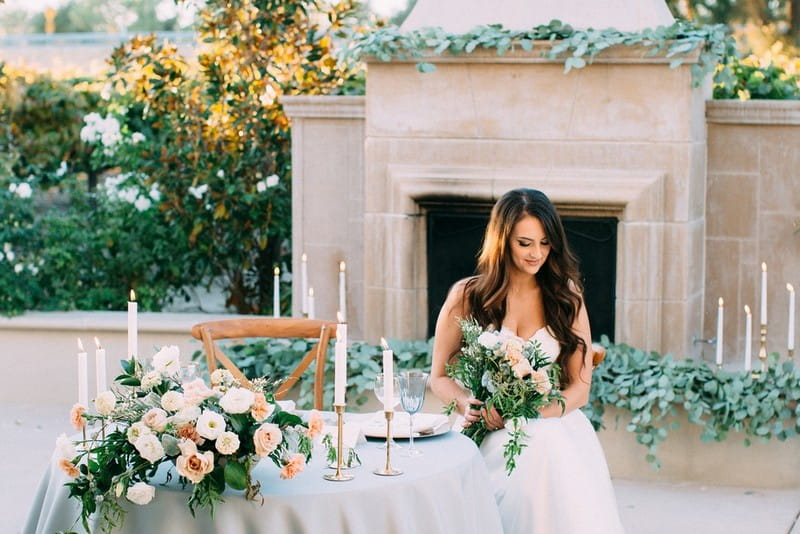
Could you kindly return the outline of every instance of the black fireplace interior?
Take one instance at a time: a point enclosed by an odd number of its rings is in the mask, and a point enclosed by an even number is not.
[[[432,201],[420,203],[426,212],[428,292],[428,335],[433,336],[437,317],[448,291],[455,281],[474,274],[476,261],[491,208],[491,204],[472,202]],[[579,260],[584,284],[584,297],[589,315],[593,338],[597,341],[603,333],[613,341],[615,321],[617,219],[612,217],[562,216],[569,243]]]

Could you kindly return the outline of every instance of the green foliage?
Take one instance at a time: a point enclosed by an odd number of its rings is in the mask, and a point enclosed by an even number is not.
[[[730,57],[727,63],[719,69],[714,81],[714,99],[800,99],[800,78],[796,75],[790,75],[781,67],[773,63],[763,68],[757,62]]]
[[[606,360],[594,371],[591,398],[585,410],[596,429],[602,427],[605,406],[614,406],[632,415],[627,430],[635,434],[637,441],[647,448],[647,459],[656,468],[661,467],[656,455],[659,446],[679,424],[676,418],[682,410],[686,412],[689,422],[702,426],[702,441],[724,441],[732,433],[743,434],[746,446],[754,436],[764,441],[773,438],[783,440],[796,435],[800,429],[800,370],[788,362],[778,363],[778,354],[770,355],[768,371],[755,377],[750,373],[711,369],[707,363],[691,359],[677,360],[668,355],[649,353],[624,345],[612,345],[604,340],[607,351]]]
[[[674,68],[682,64],[688,54],[699,50],[698,63],[692,66],[695,81],[698,85],[706,75],[714,71],[721,57],[733,49],[733,42],[726,34],[726,28],[722,25],[704,27],[681,21],[669,26],[635,32],[623,32],[612,28],[600,30],[593,29],[577,30],[555,19],[547,24],[525,31],[513,31],[505,29],[500,25],[479,26],[463,34],[450,34],[439,28],[423,28],[406,33],[393,26],[380,29],[362,36],[353,36],[350,48],[344,53],[344,57],[355,58],[371,55],[382,61],[429,58],[446,52],[452,55],[473,52],[476,48],[495,49],[499,56],[510,50],[521,49],[527,51],[540,50],[542,57],[564,60],[565,73],[574,68],[583,68],[604,50],[616,46],[641,46],[643,55],[662,55],[673,59],[669,66]],[[430,72],[434,66],[421,60],[417,68],[422,72]]]

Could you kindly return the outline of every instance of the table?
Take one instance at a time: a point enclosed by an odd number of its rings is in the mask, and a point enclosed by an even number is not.
[[[386,477],[374,475],[371,470],[385,465],[385,450],[378,449],[379,441],[370,441],[356,448],[363,465],[347,471],[356,477],[349,482],[329,482],[321,476],[332,471],[325,466],[323,449],[317,448],[313,459],[302,473],[292,480],[280,480],[278,470],[271,462],[263,461],[254,468],[254,477],[260,481],[264,503],[248,501],[241,497],[241,492],[226,491],[224,504],[218,505],[213,519],[204,509],[193,520],[186,505],[189,495],[175,480],[167,486],[156,485],[156,498],[146,506],[138,506],[121,499],[127,512],[123,528],[114,529],[115,533],[158,533],[162,532],[246,534],[259,533],[391,534],[436,533],[470,534],[501,533],[502,527],[484,462],[475,444],[460,433],[452,432],[417,440],[415,444],[425,452],[421,457],[407,458],[393,452],[391,465],[405,471],[402,476]],[[51,534],[56,531],[74,529],[81,532],[81,526],[73,524],[79,513],[76,500],[67,498],[66,477],[59,468],[56,453],[40,485],[24,530],[25,534]]]

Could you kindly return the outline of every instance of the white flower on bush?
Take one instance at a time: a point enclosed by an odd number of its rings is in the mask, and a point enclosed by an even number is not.
[[[479,344],[488,349],[494,349],[500,341],[500,336],[496,332],[486,331],[481,333],[477,340]]]
[[[180,371],[180,354],[179,347],[174,345],[166,345],[159,350],[153,357],[152,363],[155,370],[168,375],[172,375]]]
[[[219,400],[219,404],[222,409],[228,413],[235,414],[245,413],[249,411],[254,401],[254,393],[250,390],[243,388],[232,388]]]
[[[140,387],[145,391],[149,391],[162,382],[162,374],[158,371],[148,371],[141,379]]]
[[[196,428],[197,431],[200,436],[210,440],[216,440],[225,430],[225,421],[222,415],[216,412],[209,410],[204,410],[197,421]]]
[[[195,421],[200,417],[201,413],[201,409],[197,406],[187,406],[182,409],[175,414],[171,417],[171,421],[177,426],[182,426],[186,424],[191,423]]]
[[[122,138],[120,131],[120,125],[117,119],[111,116],[102,117],[99,113],[93,112],[84,117],[85,126],[81,129],[80,136],[81,140],[88,143],[99,141],[104,147],[109,148],[117,144]]]
[[[139,132],[134,132],[131,136],[131,141],[135,144],[141,142],[146,140],[145,135]]]
[[[26,182],[22,182],[18,184],[11,183],[8,188],[10,192],[15,194],[17,197],[25,199],[30,198],[32,194],[32,189],[30,185]]]
[[[279,178],[276,174],[272,174],[265,179],[260,181],[256,183],[256,190],[260,193],[265,192],[268,188],[275,187],[279,182]]]
[[[225,431],[216,439],[215,446],[218,452],[224,455],[229,455],[234,453],[240,448],[240,441],[238,436],[233,432]]]
[[[94,402],[95,408],[99,414],[105,417],[109,416],[113,412],[116,405],[116,395],[111,391],[105,391],[98,394]]]
[[[161,399],[161,407],[168,412],[178,412],[184,408],[184,398],[182,393],[172,390],[174,391],[169,391],[164,394]]]
[[[71,460],[77,455],[77,451],[74,444],[72,440],[66,436],[63,432],[56,440],[56,449],[60,457]]]
[[[17,274],[21,273],[24,268],[24,265],[22,264],[17,264],[14,266],[14,270]]]
[[[142,196],[137,196],[136,201],[135,199],[134,205],[137,210],[141,212],[145,211],[151,207],[152,202],[149,198]]]
[[[134,423],[127,429],[126,436],[129,443],[135,445],[139,438],[143,436],[148,434],[152,434],[150,428],[140,421],[135,423]]]
[[[66,161],[62,160],[59,166],[59,168],[55,171],[55,175],[56,177],[60,177],[64,176],[67,172],[68,170],[68,166]]]
[[[217,171],[217,177],[221,179],[225,177],[225,171],[221,169]]]
[[[161,198],[161,194],[158,183],[152,183],[148,194],[151,199],[155,202],[159,202]]]
[[[198,186],[190,186],[188,189],[189,194],[193,196],[196,199],[201,199],[208,190],[208,184],[203,184]]]
[[[140,505],[146,505],[154,498],[155,492],[155,487],[145,483],[146,482],[137,482],[129,488],[126,493],[126,498],[135,504]]]
[[[159,408],[152,408],[142,416],[142,422],[146,424],[148,427],[157,432],[163,432],[167,424],[167,413],[163,410]]]
[[[134,446],[141,456],[150,463],[154,463],[164,457],[164,449],[158,436],[151,434],[146,434],[141,436],[135,441]]]

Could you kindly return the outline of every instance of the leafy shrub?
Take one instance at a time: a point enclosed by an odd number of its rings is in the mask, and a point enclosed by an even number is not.
[[[720,66],[715,76],[714,83],[714,99],[800,99],[800,79],[795,75],[790,75],[781,67],[770,61],[766,66],[762,66],[756,58],[752,57],[741,60],[735,57],[729,57],[727,63]]]

